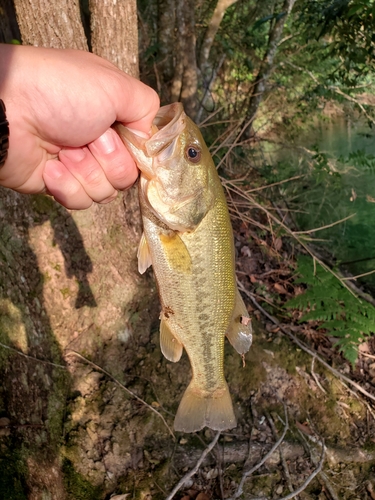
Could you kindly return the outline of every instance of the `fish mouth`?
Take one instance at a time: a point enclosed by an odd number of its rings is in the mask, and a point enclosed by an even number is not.
[[[153,127],[155,131],[149,140],[145,141],[146,152],[148,156],[153,157],[157,156],[165,149],[173,143],[176,138],[182,133],[186,125],[186,116],[181,103],[174,103],[160,108],[153,122]]]
[[[186,116],[181,103],[174,103],[160,108],[153,121],[150,138],[146,138],[139,135],[132,130],[119,123],[115,123],[114,127],[137,164],[138,167],[147,178],[152,178],[155,174],[152,167],[152,159],[161,153],[165,152],[163,156],[171,156],[173,152],[176,140],[183,131],[186,125]]]

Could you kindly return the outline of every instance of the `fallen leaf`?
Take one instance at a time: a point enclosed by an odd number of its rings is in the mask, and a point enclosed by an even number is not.
[[[210,496],[207,494],[203,492],[200,492],[196,498],[196,500],[210,500]]]
[[[275,239],[274,243],[274,247],[277,251],[281,250],[283,242],[282,243],[282,238],[279,237]]]
[[[277,283],[275,283],[274,286],[274,288],[278,293],[283,294],[288,294],[287,290],[281,285]]]
[[[247,246],[242,246],[241,250],[241,254],[244,256],[250,257],[251,255],[251,251],[249,247]]]
[[[306,424],[302,424],[297,421],[296,420],[296,425],[300,431],[307,435],[312,435],[314,434],[310,427]]]

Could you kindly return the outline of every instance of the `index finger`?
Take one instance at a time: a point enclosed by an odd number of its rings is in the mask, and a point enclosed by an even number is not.
[[[117,91],[117,95],[112,96],[116,98],[116,108],[117,114],[116,119],[128,127],[149,134],[152,126],[152,122],[160,106],[160,100],[156,92],[150,87],[136,79],[122,72],[120,80],[120,87]]]

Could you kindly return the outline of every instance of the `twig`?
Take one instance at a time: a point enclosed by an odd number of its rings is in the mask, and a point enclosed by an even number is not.
[[[245,191],[245,193],[249,193],[256,192],[272,187],[276,186],[299,179],[305,177],[305,175],[296,175],[296,176],[276,182],[269,184],[264,185],[259,187],[250,189]],[[229,181],[225,179],[221,178],[221,182],[225,185],[228,182],[232,184],[235,182],[233,181]],[[237,179],[240,181],[243,179]]]
[[[320,473],[323,466],[325,455],[325,447],[323,442],[321,444],[322,446],[322,450],[320,460],[318,465],[314,471],[310,475],[300,487],[293,492],[284,497],[276,500],[291,500],[304,491],[309,484],[315,477],[316,475]],[[252,500],[267,500],[263,497],[258,497],[260,498],[252,498]]]
[[[257,464],[247,471],[243,473],[240,483],[234,496],[226,500],[234,500],[238,498],[242,495],[245,482],[247,478],[262,466],[282,443],[289,428],[287,409],[284,403],[285,420],[285,424],[283,432],[281,436],[277,442],[273,446],[267,454],[263,457],[261,461],[257,463]]]
[[[343,380],[354,387],[360,392],[370,399],[375,402],[375,397],[363,388],[360,385],[344,375],[337,370],[332,367],[317,354],[313,349],[308,347],[300,340],[294,335],[283,327],[277,319],[272,316],[260,306],[253,296],[253,294],[247,291],[243,285],[239,281],[239,286],[243,292],[247,295],[256,307],[269,319],[275,324],[279,327],[282,332],[289,337],[303,350],[315,358],[337,377]]]
[[[326,474],[322,471],[320,471],[319,476],[322,481],[324,484],[333,500],[339,500],[339,499],[328,478]],[[308,442],[304,434],[299,430],[298,431],[304,443],[304,447],[310,454],[312,462],[313,460],[314,465],[317,465],[318,459],[317,461],[317,457],[313,454],[312,449],[308,443]]]
[[[358,394],[347,386],[342,380],[338,380],[345,388],[345,389],[358,399],[360,402],[366,406],[369,412],[375,421],[375,414],[373,410],[368,402],[364,400],[359,398]]]
[[[280,459],[281,461],[284,473],[287,483],[290,492],[294,492],[294,490],[291,478],[287,464],[281,447],[280,446],[279,451]],[[276,428],[273,420],[270,414],[267,413],[266,416],[273,433],[275,439],[279,438],[278,437],[277,429]]]
[[[18,354],[19,355],[31,360],[42,363],[47,364],[54,367],[65,369],[67,369],[68,368],[64,365],[57,364],[52,362],[28,355],[16,349],[1,343],[0,342],[0,347],[7,349]]]
[[[367,357],[371,359],[375,359],[375,355],[373,355],[360,351],[359,350],[359,355],[361,355]]]
[[[216,444],[220,436],[221,432],[219,430],[213,440],[203,452],[201,456],[192,470],[185,474],[177,484],[169,495],[166,500],[172,500],[174,496],[182,487],[199,469],[205,458],[212,450]]]
[[[314,371],[315,357],[313,357],[311,363],[311,374],[313,377],[315,382],[321,391],[325,394],[327,394],[327,392],[320,383],[317,376]]]
[[[355,280],[362,277],[370,275],[374,273],[375,273],[375,268],[374,270],[354,276],[350,277],[346,277],[340,278],[344,281],[353,280]]]
[[[301,237],[300,237],[285,224],[276,217],[268,210],[260,204],[251,196],[250,196],[243,191],[237,188],[238,187],[231,183],[231,189],[235,192],[249,201],[250,204],[255,208],[257,208],[265,213],[277,224],[281,227],[303,247],[324,269],[338,279],[343,286],[359,301],[360,301],[359,297],[352,290],[345,281],[342,280],[340,276],[315,255]],[[230,184],[230,182],[228,182],[228,187]],[[227,186],[227,190],[229,189]]]
[[[74,355],[87,363],[97,370],[105,374],[106,375],[132,397],[136,399],[136,400],[140,402],[153,412],[160,417],[164,424],[167,428],[173,439],[175,440],[175,436],[173,432],[162,415],[154,408],[130,390],[118,380],[103,368],[89,360],[77,352],[73,350],[69,350],[65,355]]]
[[[298,235],[309,234],[313,232],[317,232],[325,229],[330,228],[336,225],[346,221],[350,219],[356,215],[356,213],[354,213],[340,220],[338,220],[330,224],[316,228],[304,231],[294,231],[293,233],[294,235]],[[352,279],[354,278],[349,278]]]

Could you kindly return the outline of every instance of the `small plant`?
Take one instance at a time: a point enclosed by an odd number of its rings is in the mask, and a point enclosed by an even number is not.
[[[307,284],[306,292],[286,302],[285,307],[291,309],[298,309],[306,313],[301,317],[300,322],[312,320],[322,322],[319,328],[326,330],[327,335],[338,338],[335,344],[346,358],[354,365],[358,356],[358,346],[366,336],[371,335],[375,330],[375,308],[370,304],[352,295],[348,289],[344,287],[340,280],[317,263],[315,267],[313,259],[307,256],[300,256],[298,260],[298,273],[300,277],[295,282]]]

